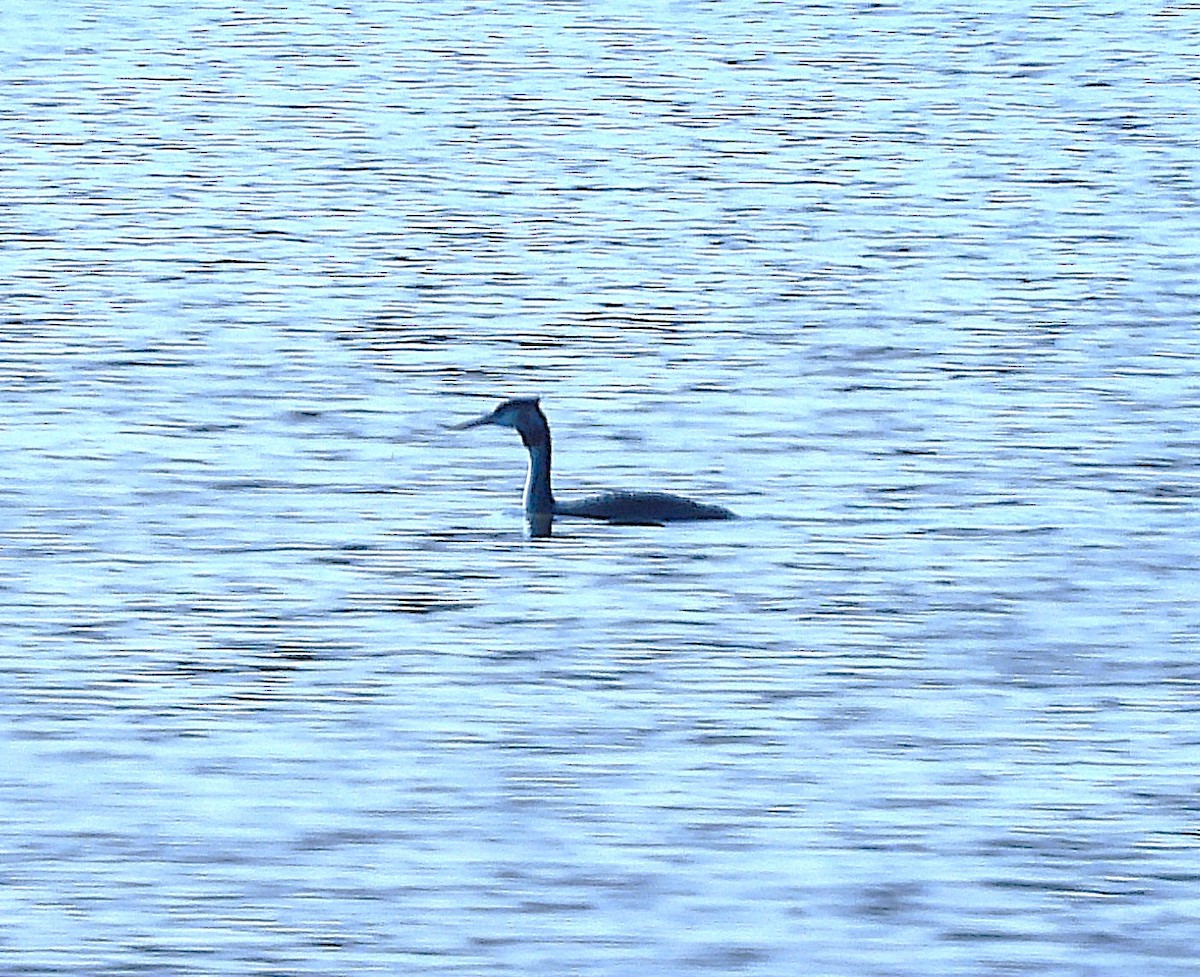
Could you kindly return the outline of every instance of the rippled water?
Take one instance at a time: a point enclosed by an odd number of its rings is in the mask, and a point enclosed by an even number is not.
[[[1200,150],[1196,5],[1072,5],[992,12],[941,6],[650,3],[239,5],[8,5],[0,15],[0,408],[1,970],[16,974],[374,973],[871,975],[1196,973],[1200,896],[1198,513]],[[513,394],[541,394],[553,427],[559,497],[606,487],[663,488],[735,508],[738,522],[632,529],[563,522],[549,541],[522,537],[523,449],[511,430],[443,430]]]

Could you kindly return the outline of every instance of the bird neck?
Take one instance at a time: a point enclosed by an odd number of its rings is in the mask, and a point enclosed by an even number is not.
[[[554,501],[551,488],[551,443],[547,432],[545,438],[527,439],[526,444],[529,455],[529,466],[524,495],[524,506],[527,519],[533,520],[538,517],[552,516],[554,509]]]

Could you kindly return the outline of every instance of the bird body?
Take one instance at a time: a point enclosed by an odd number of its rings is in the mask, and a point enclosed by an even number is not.
[[[529,467],[524,494],[524,508],[531,536],[549,536],[554,516],[596,519],[623,525],[656,525],[673,521],[722,520],[736,518],[732,512],[720,506],[695,502],[669,493],[613,491],[570,502],[556,502],[551,487],[551,442],[549,426],[536,397],[507,400],[490,413],[452,428],[461,430],[490,424],[514,428],[520,434],[529,454]]]
[[[719,506],[695,502],[686,498],[663,492],[643,492],[611,491],[572,502],[555,502],[554,511],[556,515],[598,519],[618,524],[635,525],[643,524],[652,525],[672,521],[718,520],[732,518],[732,512]]]

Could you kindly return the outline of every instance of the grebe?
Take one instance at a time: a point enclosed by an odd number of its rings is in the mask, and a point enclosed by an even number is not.
[[[490,424],[513,428],[520,434],[529,454],[529,468],[524,493],[524,506],[531,536],[549,536],[554,516],[597,519],[624,525],[656,525],[671,521],[724,520],[736,518],[732,512],[720,506],[699,503],[671,494],[656,492],[609,492],[566,503],[555,501],[551,488],[551,440],[548,422],[540,408],[538,398],[517,398],[501,403],[494,411],[472,420],[452,426],[451,430],[462,430]]]

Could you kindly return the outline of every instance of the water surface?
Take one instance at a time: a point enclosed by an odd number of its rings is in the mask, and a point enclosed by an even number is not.
[[[983,11],[943,6],[725,4],[292,4],[251,10],[213,3],[19,6],[0,14],[1,463],[0,508],[2,967],[16,974],[315,973],[1006,975],[1194,974],[1197,964],[1197,469],[1198,13],[1189,5]],[[739,521],[642,529],[561,522],[549,541],[522,538],[523,448],[509,430],[444,431],[509,396],[540,394],[553,427],[559,496],[612,487],[666,489],[735,508]]]

